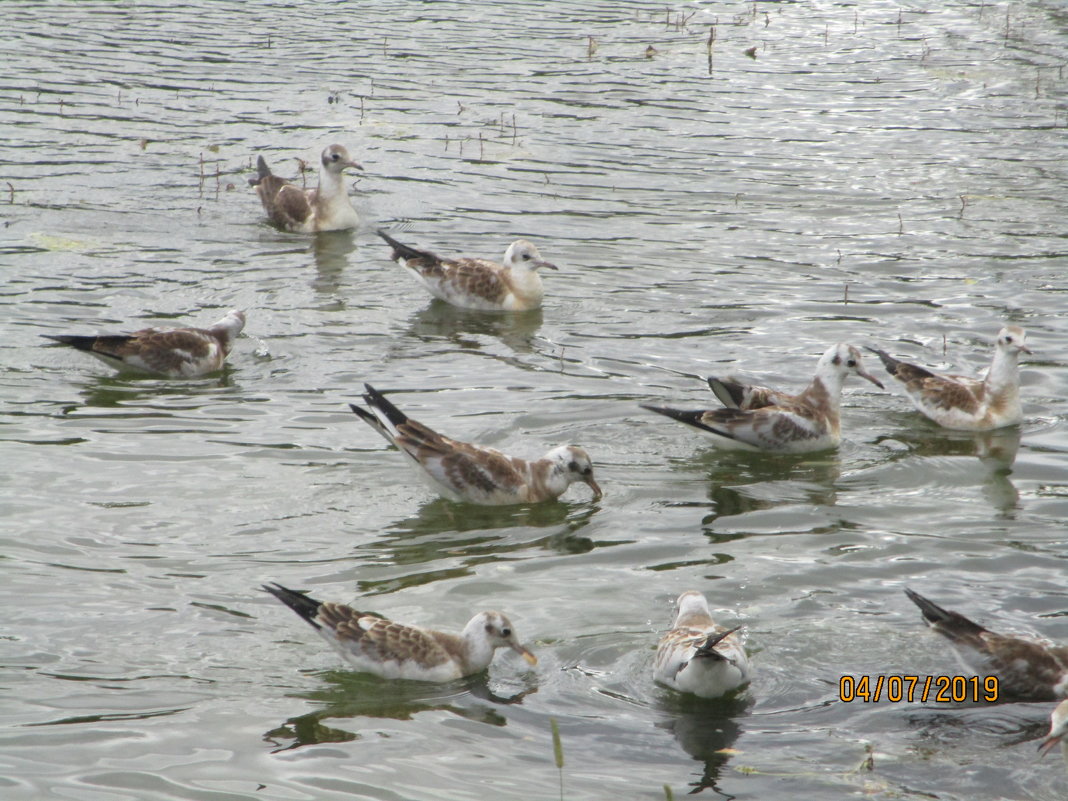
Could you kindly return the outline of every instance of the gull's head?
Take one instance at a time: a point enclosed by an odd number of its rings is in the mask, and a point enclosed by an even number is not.
[[[503,261],[504,266],[513,269],[534,271],[543,268],[557,270],[555,265],[542,259],[536,246],[526,240],[519,239],[510,244],[505,253]]]
[[[593,475],[593,466],[590,457],[583,448],[573,445],[556,447],[545,456],[556,465],[556,469],[565,474],[569,482],[580,481],[587,484],[593,492],[595,500],[601,498],[603,494]]]
[[[507,616],[497,611],[486,611],[478,614],[468,623],[465,632],[467,636],[485,640],[493,650],[500,648],[509,648],[519,654],[531,665],[537,664],[537,658],[525,647],[519,642],[513,626]]]
[[[820,360],[818,370],[840,374],[843,378],[848,375],[854,374],[869,381],[881,389],[885,388],[881,382],[865,370],[860,351],[855,347],[846,343],[838,343],[827,350]]]
[[[676,617],[679,618],[695,614],[711,615],[709,609],[706,598],[701,592],[694,590],[689,590],[679,595],[676,602],[677,612]]]
[[[1063,746],[1068,745],[1068,740],[1065,739],[1068,734],[1068,700],[1064,700],[1051,712],[1051,727],[1046,739],[1039,746],[1040,755],[1044,756],[1048,753],[1060,742]]]
[[[997,348],[1004,351],[1011,356],[1018,356],[1020,352],[1032,354],[1032,351],[1026,346],[1026,333],[1024,329],[1018,326],[1011,325],[1003,327],[999,332],[997,339]]]
[[[218,332],[225,333],[228,340],[232,340],[238,336],[244,328],[246,320],[246,314],[243,310],[231,309],[228,313],[211,327]]]
[[[340,174],[345,168],[353,168],[363,170],[362,165],[352,159],[349,153],[345,147],[339,144],[333,144],[324,149],[321,158],[323,169],[336,174]]]

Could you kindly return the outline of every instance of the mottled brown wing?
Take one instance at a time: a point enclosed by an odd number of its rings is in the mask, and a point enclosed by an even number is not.
[[[301,227],[312,214],[312,206],[307,193],[303,190],[276,176],[272,175],[262,179],[257,189],[264,207],[272,223],[282,228],[292,229]]]
[[[954,380],[930,374],[925,377],[906,381],[906,386],[909,391],[922,397],[926,404],[948,409],[957,409],[969,414],[977,412],[981,404],[982,384],[971,380]]]
[[[453,291],[458,294],[477,297],[492,303],[501,303],[512,290],[502,274],[501,266],[492,262],[479,259],[464,258],[441,262],[442,291]]]
[[[405,423],[398,427],[397,443],[406,449],[436,481],[459,490],[491,494],[501,489],[508,490],[517,488],[525,482],[525,478],[516,465],[515,460],[495,450],[457,441],[443,436],[424,425],[409,418]]]
[[[421,630],[354,610],[346,605],[327,602],[321,605],[317,615],[319,622],[333,629],[341,642],[356,645],[360,651],[369,658],[379,661],[411,661],[428,668],[442,664],[450,659],[449,651],[430,634]]]
[[[989,656],[990,672],[999,678],[999,693],[1005,697],[1039,701],[1055,700],[1057,697],[1053,689],[1068,673],[1068,647],[1047,647],[1037,643],[984,630],[977,638],[981,643],[983,651]]]
[[[183,365],[208,358],[213,347],[218,345],[217,339],[206,332],[192,329],[161,330],[147,329],[128,337],[98,337],[94,347],[97,352],[120,359],[129,365],[159,373],[179,373]]]
[[[710,428],[723,432],[739,441],[764,449],[781,449],[783,444],[817,438],[827,433],[808,415],[808,407],[796,404],[784,404],[780,406],[769,406],[753,410],[722,409],[707,411],[701,417],[701,422]]]

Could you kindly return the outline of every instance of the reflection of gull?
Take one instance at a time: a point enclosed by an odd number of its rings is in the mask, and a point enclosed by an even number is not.
[[[828,349],[818,362],[816,372],[809,386],[798,395],[791,395],[762,387],[744,385],[725,379],[711,378],[708,382],[727,409],[686,411],[671,408],[642,405],[647,409],[683,422],[712,437],[719,447],[752,451],[760,450],[787,453],[811,452],[836,447],[840,440],[840,399],[843,382],[850,373],[862,377],[882,388],[882,384],[864,369],[860,352],[851,345],[841,343]]]
[[[1050,752],[1056,744],[1060,743],[1066,759],[1068,759],[1068,715],[1068,700],[1062,702],[1051,712],[1051,726],[1047,737],[1040,746],[1040,752],[1044,755]]]
[[[506,250],[502,264],[478,258],[443,259],[430,252],[415,249],[401,243],[379,229],[378,233],[393,249],[392,258],[417,278],[432,295],[451,304],[464,308],[491,311],[522,311],[540,307],[543,296],[542,280],[538,272],[540,268],[557,269],[555,265],[541,259],[538,249],[527,240],[516,240]]]
[[[437,682],[449,681],[479,672],[487,668],[497,648],[508,647],[520,654],[533,666],[537,658],[519,642],[508,618],[497,611],[480,612],[469,621],[460,636],[402,624],[356,610],[344,604],[318,601],[303,593],[274,584],[262,587],[288,606],[312,626],[356,668],[389,679],[407,679]]]
[[[350,404],[353,411],[405,455],[438,492],[451,500],[490,506],[540,502],[557,498],[574,482],[581,481],[590,486],[596,499],[602,494],[593,476],[592,463],[583,449],[573,445],[558,446],[537,460],[529,461],[506,455],[494,449],[453,440],[408,417],[369,384],[365,384],[366,392],[363,397],[369,409]]]
[[[358,214],[352,206],[343,181],[344,168],[364,169],[354,161],[342,145],[333,144],[322,151],[318,188],[313,190],[302,189],[272,173],[262,156],[257,159],[258,176],[248,182],[255,187],[271,223],[284,230],[305,233],[356,228],[359,223]]]
[[[895,359],[880,349],[867,348],[879,356],[888,372],[903,385],[914,406],[928,418],[947,428],[969,430],[986,430],[1018,424],[1022,418],[1019,394],[1019,357],[1021,352],[1032,353],[1027,347],[1025,330],[1017,326],[1006,326],[999,331],[992,363],[983,380],[965,376],[937,374],[915,365]]]
[[[234,340],[245,325],[245,312],[232,309],[220,320],[208,328],[147,328],[128,335],[79,336],[75,335],[43,335],[49,338],[87,352],[115,368],[149,373],[174,378],[185,378],[201,376],[221,369]]]
[[[739,638],[735,635],[739,627],[728,629],[715,623],[711,616],[706,600],[700,592],[690,590],[680,595],[677,602],[678,611],[671,630],[664,635],[658,646],[654,674],[657,681],[675,689],[707,698],[717,698],[747,683],[751,676],[746,653]]]
[[[985,629],[957,612],[945,610],[912,590],[905,589],[906,594],[920,609],[928,625],[951,642],[968,670],[979,676],[997,676],[999,697],[1021,700],[1042,701],[1068,697],[1068,646],[1051,646],[1029,639],[999,634]]]
[[[742,731],[735,718],[744,714],[747,703],[738,698],[709,700],[695,698],[691,696],[672,696],[661,701],[662,710],[671,718],[656,723],[656,727],[671,731],[679,746],[689,755],[703,764],[703,771],[697,780],[690,783],[690,794],[695,794],[707,788],[727,798],[734,798],[717,786],[721,770],[736,752],[733,747]]]

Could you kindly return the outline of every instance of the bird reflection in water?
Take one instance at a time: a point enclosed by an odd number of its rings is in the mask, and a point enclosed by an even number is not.
[[[339,290],[343,273],[349,262],[348,256],[357,248],[353,230],[343,230],[317,233],[313,238],[311,248],[316,267],[316,276],[310,285],[317,293],[329,295],[336,294]]]
[[[729,800],[735,797],[719,789],[717,785],[721,771],[735,753],[733,746],[742,731],[736,719],[746,714],[750,701],[744,695],[718,699],[703,699],[687,694],[670,693],[658,705],[670,717],[655,724],[657,727],[671,732],[682,749],[697,761],[704,764],[699,778],[689,783],[691,795],[709,789]]]

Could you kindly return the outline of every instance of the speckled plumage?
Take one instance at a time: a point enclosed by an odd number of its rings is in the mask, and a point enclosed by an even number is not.
[[[262,587],[302,617],[356,669],[390,679],[406,679],[439,682],[452,680],[486,670],[497,648],[507,647],[524,657],[530,665],[536,664],[537,658],[518,641],[511,623],[505,615],[495,611],[480,612],[471,619],[459,635],[402,624],[368,613],[358,611],[344,604],[318,601],[301,592],[292,590],[276,583]]]
[[[372,386],[365,384],[366,392],[363,397],[368,409],[350,403],[351,409],[410,460],[435,490],[449,499],[483,505],[503,505],[540,502],[557,498],[575,481],[585,482],[599,498],[602,492],[593,477],[592,464],[584,449],[571,445],[560,446],[549,451],[541,459],[530,461],[506,455],[495,449],[453,440],[408,417]]]
[[[920,609],[925,620],[931,628],[949,640],[966,668],[979,676],[997,675],[999,682],[999,695],[1005,698],[1030,701],[1044,701],[1068,697],[1068,646],[1053,646],[1030,639],[1000,634],[988,630],[956,612],[946,610],[910,589],[905,589],[905,593]]]
[[[709,385],[723,403],[729,404],[729,408],[691,411],[648,405],[642,407],[685,423],[710,436],[721,448],[788,453],[812,452],[837,446],[840,441],[840,398],[843,382],[848,375],[855,374],[883,388],[882,384],[864,369],[860,352],[853,346],[841,343],[828,349],[818,362],[815,375],[807,388],[796,396],[759,386],[744,385],[730,379],[709,378]]]
[[[681,594],[677,601],[677,614],[671,629],[659,641],[654,668],[654,678],[659,682],[674,689],[707,698],[719,697],[748,683],[751,677],[749,662],[736,628],[728,629],[715,623],[709,610],[705,597],[699,592],[691,590]]]
[[[916,409],[938,424],[951,429],[983,431],[1016,424],[1022,420],[1022,410],[1019,397],[1019,353],[1032,353],[1026,344],[1026,332],[1018,326],[1006,326],[999,331],[992,363],[985,376],[981,379],[958,375],[942,375],[892,357],[884,351],[876,348],[867,348],[878,356],[891,376],[901,383]]]
[[[303,189],[272,173],[262,155],[257,158],[257,177],[249,181],[254,186],[271,223],[277,227],[286,231],[306,233],[350,229],[359,226],[359,217],[352,205],[343,181],[344,168],[364,169],[349,154],[343,146],[334,143],[322,151],[318,188],[309,190]]]
[[[232,309],[227,315],[208,328],[147,328],[128,335],[107,335],[91,336],[69,335],[43,335],[48,338],[87,352],[116,369],[129,370],[174,378],[187,378],[201,376],[221,369],[235,339],[245,326],[245,312]]]
[[[526,240],[516,240],[507,248],[502,264],[483,259],[462,257],[454,259],[443,259],[428,251],[417,250],[401,243],[380,229],[378,233],[393,249],[392,258],[409,272],[434,296],[457,307],[487,311],[523,311],[540,307],[543,297],[543,286],[538,270],[543,268],[557,270],[556,266],[542,259],[536,247]]]

